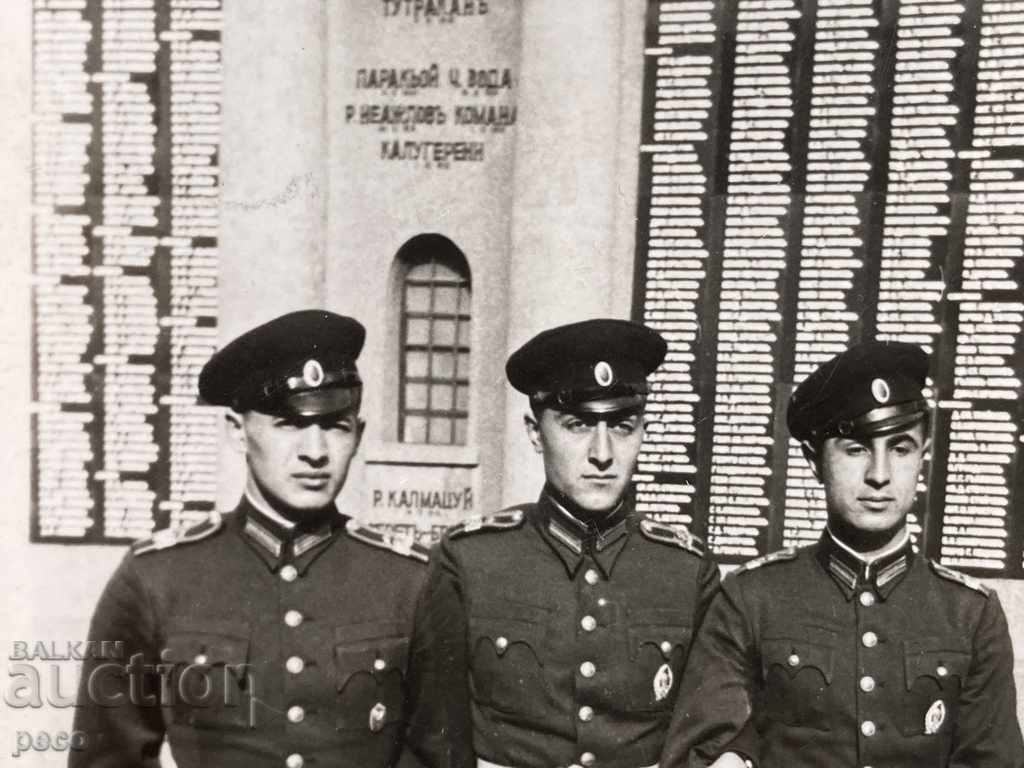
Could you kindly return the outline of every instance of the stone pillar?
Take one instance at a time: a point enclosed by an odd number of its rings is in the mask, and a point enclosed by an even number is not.
[[[220,338],[223,343],[255,325],[292,310],[323,305],[327,190],[326,177],[326,52],[324,42],[326,15],[323,0],[294,0],[287,3],[224,2],[223,64],[222,195],[220,253]],[[244,466],[239,454],[224,445],[221,454],[220,507],[230,509],[239,498],[244,482]]]
[[[287,3],[225,3],[223,45],[224,68],[223,163],[220,308],[221,338],[227,340],[256,323],[290,310],[321,305],[323,296],[327,191],[326,178],[326,13],[323,0],[294,0]]]
[[[523,9],[519,128],[517,135],[509,276],[509,351],[548,326],[599,316],[629,316],[626,285],[632,285],[632,215],[621,221],[623,209],[635,210],[636,167],[619,156],[637,152],[639,116],[621,114],[623,88],[641,89],[643,4],[621,0],[564,0],[558,3],[524,0]],[[529,446],[521,423],[527,400],[510,389],[507,402],[504,501],[511,504],[535,497],[543,480],[542,464]],[[623,46],[630,46],[637,76],[622,72]],[[622,166],[634,168],[629,178],[619,178]],[[637,99],[626,99],[624,103],[638,106]]]

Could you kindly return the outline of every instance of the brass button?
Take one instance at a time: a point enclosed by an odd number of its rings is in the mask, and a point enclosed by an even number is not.
[[[581,755],[580,760],[581,764],[587,768],[594,765],[596,761],[596,758],[594,754],[589,752],[585,752]]]
[[[939,677],[944,677],[948,675],[948,668],[945,666],[940,664],[936,669],[936,672]]]
[[[876,725],[872,721],[868,720],[861,723],[860,729],[863,735],[867,737],[871,737],[875,735],[877,731]]]
[[[795,652],[788,657],[787,662],[790,666],[795,667],[799,665],[800,661],[799,657]]]
[[[586,705],[581,707],[578,712],[579,719],[584,722],[589,722],[593,719],[594,711],[592,707]]]
[[[293,706],[289,707],[286,715],[288,720],[293,723],[299,723],[303,721],[305,716],[305,711],[303,707],[294,704]]]
[[[285,664],[287,671],[293,674],[299,674],[304,670],[305,664],[304,660],[300,657],[296,656],[292,656],[287,659]]]
[[[596,668],[594,664],[590,661],[586,661],[581,664],[579,669],[582,676],[586,678],[590,678],[594,676],[596,672]]]
[[[208,656],[204,653],[199,653],[194,659],[194,663],[201,666],[208,664]]]
[[[600,580],[600,576],[598,572],[592,568],[588,568],[584,575],[585,580],[588,584],[593,585],[597,584]]]
[[[673,648],[673,644],[667,640],[665,640],[660,643],[660,649],[664,655],[670,654]]]
[[[608,602],[606,598],[602,597],[597,600],[598,607],[604,607],[606,606]]]
[[[878,642],[878,638],[875,632],[869,631],[863,634],[862,638],[862,642],[865,647],[871,648],[876,646]]]
[[[303,768],[304,764],[304,759],[302,755],[297,753],[293,753],[288,756],[285,762],[286,768]]]
[[[382,671],[386,668],[387,664],[384,659],[378,658],[373,663],[373,669],[376,671]]]
[[[280,578],[286,582],[292,582],[297,578],[298,574],[297,570],[293,565],[289,564],[282,567],[280,571]]]
[[[597,626],[597,621],[593,616],[587,615],[581,619],[581,626],[584,631],[589,632],[593,631]]]
[[[500,653],[504,652],[508,646],[508,639],[503,636],[499,636],[495,641],[495,646]]]
[[[288,610],[284,616],[284,621],[287,626],[292,627],[298,627],[304,620],[302,613],[296,610]]]
[[[859,600],[862,605],[866,607],[869,607],[875,604],[875,595],[871,592],[866,591],[861,593],[860,592]]]
[[[859,683],[861,690],[865,692],[870,692],[874,690],[876,685],[875,680],[870,676],[864,676],[860,679]]]

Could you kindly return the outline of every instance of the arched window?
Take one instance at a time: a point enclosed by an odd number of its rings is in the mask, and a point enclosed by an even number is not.
[[[401,285],[400,322],[400,364],[398,433],[400,442],[457,445],[466,445],[468,424],[471,321],[471,283],[469,267],[464,255],[450,240],[440,235],[430,234],[413,238],[402,247],[397,255]]]

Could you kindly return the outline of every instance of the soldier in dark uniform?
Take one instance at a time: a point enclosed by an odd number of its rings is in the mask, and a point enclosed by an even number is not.
[[[408,740],[427,765],[532,768],[577,767],[640,768],[657,762],[693,633],[718,582],[718,570],[698,539],[682,528],[663,525],[635,510],[629,491],[643,437],[646,378],[663,360],[667,346],[660,336],[642,325],[616,320],[591,320],[543,332],[510,356],[506,370],[512,386],[529,396],[531,411],[525,418],[529,440],[543,459],[547,481],[538,501],[465,522],[447,532],[435,551],[414,638],[415,712]]]
[[[225,768],[382,767],[396,764],[404,728],[408,645],[416,595],[426,575],[426,551],[357,525],[334,506],[364,429],[359,414],[361,382],[354,362],[363,345],[364,329],[357,321],[320,310],[287,314],[240,336],[213,356],[199,376],[200,395],[207,403],[226,406],[231,439],[246,456],[248,475],[244,496],[235,511],[184,530],[165,530],[133,546],[107,585],[93,617],[90,640],[121,642],[119,659],[86,661],[74,728],[86,733],[84,749],[70,754],[72,767],[154,768],[165,736],[177,765]]]
[[[755,764],[765,768],[896,766],[903,768],[1019,768],[1024,765],[1024,749],[1017,720],[1012,649],[1005,616],[995,593],[977,581],[918,555],[911,543],[907,523],[929,437],[929,410],[922,394],[928,369],[927,355],[914,345],[871,341],[854,346],[822,365],[795,390],[789,405],[787,423],[824,487],[829,521],[817,545],[783,550],[753,561],[726,577],[696,640],[661,762],[662,768]]]

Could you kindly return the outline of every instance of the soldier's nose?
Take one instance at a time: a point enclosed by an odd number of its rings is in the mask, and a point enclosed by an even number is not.
[[[303,428],[299,451],[300,458],[316,466],[321,466],[327,462],[327,441],[323,429],[316,423]]]
[[[590,447],[589,458],[592,463],[599,468],[603,469],[608,467],[611,463],[612,459],[612,449],[610,436],[607,422],[602,420],[598,422],[592,436]]]
[[[872,450],[865,479],[869,485],[878,488],[887,484],[890,479],[890,465],[888,452],[884,450]]]

